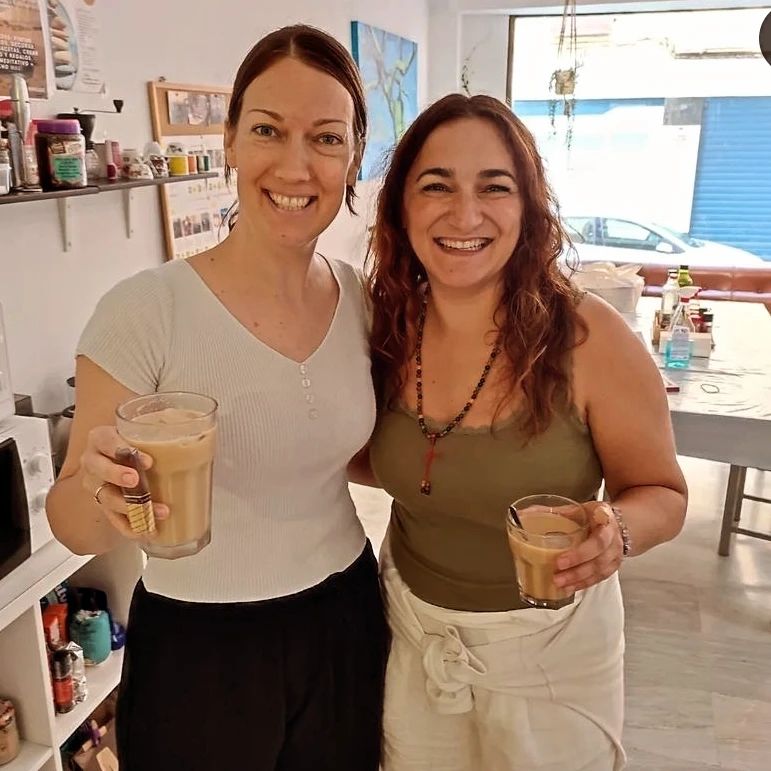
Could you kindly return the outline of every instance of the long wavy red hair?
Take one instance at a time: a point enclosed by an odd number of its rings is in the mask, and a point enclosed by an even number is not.
[[[587,329],[577,313],[578,294],[558,265],[558,259],[570,241],[559,220],[557,203],[545,178],[542,161],[531,133],[506,105],[490,96],[451,94],[432,104],[414,121],[395,149],[378,199],[376,219],[367,253],[367,281],[373,314],[371,341],[373,377],[379,405],[388,406],[402,394],[408,363],[414,354],[415,331],[426,274],[408,239],[404,221],[404,191],[409,172],[428,137],[439,126],[463,118],[479,118],[490,122],[499,132],[513,158],[523,207],[522,228],[518,242],[504,269],[501,299],[492,319],[499,330],[512,395],[521,392],[524,396],[521,425],[528,439],[546,430],[556,410],[566,407],[571,397],[570,352]]]

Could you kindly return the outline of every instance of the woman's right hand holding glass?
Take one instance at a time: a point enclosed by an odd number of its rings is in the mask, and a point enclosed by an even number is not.
[[[151,539],[152,535],[136,533],[130,527],[127,515],[128,511],[126,502],[121,488],[133,488],[139,483],[137,471],[116,461],[119,451],[127,449],[127,443],[118,433],[114,426],[96,426],[89,431],[86,448],[81,456],[80,465],[83,487],[93,498],[110,523],[124,538],[136,541]],[[169,516],[169,508],[165,504],[153,502],[153,509],[156,520],[163,520]],[[140,452],[139,456],[145,470],[152,466],[153,460],[150,455]]]

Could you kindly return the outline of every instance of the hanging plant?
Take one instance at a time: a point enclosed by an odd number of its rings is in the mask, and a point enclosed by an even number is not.
[[[557,70],[552,73],[552,84],[555,94],[563,96],[571,96],[575,93],[576,75],[575,69],[567,69],[565,70]]]
[[[472,96],[471,77],[472,72],[471,65],[473,57],[480,43],[476,43],[472,48],[464,59],[460,74],[460,83],[462,92],[469,97]]]
[[[563,8],[562,20],[557,49],[558,68],[552,72],[549,84],[549,90],[552,95],[549,101],[549,118],[553,134],[556,134],[556,124],[558,107],[567,121],[565,136],[565,143],[569,149],[572,143],[575,112],[575,90],[578,72],[577,45],[576,0],[565,0]]]
[[[471,97],[470,76],[469,58],[467,57],[462,67],[460,79],[462,92],[467,96]]]

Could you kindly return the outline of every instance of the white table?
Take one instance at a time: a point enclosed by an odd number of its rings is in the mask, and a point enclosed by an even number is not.
[[[666,375],[680,386],[680,392],[668,394],[678,454],[731,464],[719,550],[720,555],[729,554],[731,533],[736,532],[771,540],[771,535],[746,530],[738,526],[743,499],[766,500],[743,494],[746,468],[771,469],[771,316],[763,304],[715,301],[708,303],[714,312],[714,349],[710,358],[692,358],[688,370],[666,370]],[[640,332],[649,348],[652,317],[661,300],[657,298],[641,298],[636,313],[625,316],[629,324]],[[663,356],[651,350],[659,366],[663,368]]]

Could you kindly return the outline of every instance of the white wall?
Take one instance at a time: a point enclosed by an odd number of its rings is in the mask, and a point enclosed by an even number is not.
[[[508,15],[484,15],[474,14],[463,16],[461,27],[461,69],[466,68],[468,88],[472,94],[484,94],[494,96],[505,101],[506,97],[506,64],[508,53],[509,21]]]
[[[549,13],[561,13],[563,3],[552,0],[430,0],[429,44],[431,49],[428,89],[430,102],[449,92],[460,90],[460,73],[464,63],[468,61],[472,93],[485,93],[506,100],[506,66],[508,51],[508,15],[535,15]],[[720,8],[747,8],[768,7],[768,0],[647,0],[643,2],[630,2],[626,0],[576,0],[580,12],[607,12],[611,10],[642,11],[657,11]],[[761,59],[758,67],[765,67],[764,74],[768,72],[767,66]]]
[[[419,81],[422,100],[426,96],[428,45],[428,0],[390,0],[387,4],[361,0],[327,0],[323,4],[305,0],[284,0],[276,4],[226,0],[198,4],[182,0],[133,0],[129,3],[100,2],[95,7],[100,11],[105,74],[110,91],[108,96],[66,94],[32,105],[35,118],[73,109],[112,109],[112,97],[126,100],[123,115],[98,115],[96,138],[105,130],[125,146],[143,147],[151,134],[146,82],[164,76],[172,82],[229,85],[244,54],[265,33],[284,24],[306,22],[324,28],[350,47],[350,20],[365,21],[419,42]],[[165,258],[157,192],[136,190],[135,236],[126,240],[120,192],[72,199],[73,250],[62,252],[55,201],[0,206],[0,303],[4,310],[14,391],[31,394],[37,411],[52,411],[63,408],[70,397],[64,380],[74,372],[73,351],[80,332],[99,297],[117,281],[141,269],[160,265]],[[319,245],[329,255],[360,262],[366,221],[341,215]],[[362,211],[374,187],[362,192]]]

